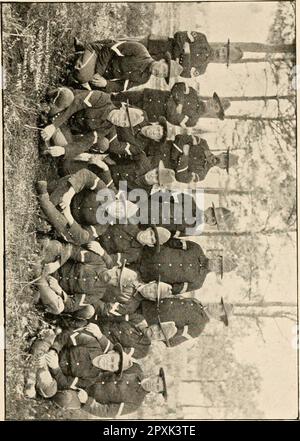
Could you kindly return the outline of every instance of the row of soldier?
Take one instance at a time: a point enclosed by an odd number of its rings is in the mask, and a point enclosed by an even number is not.
[[[117,417],[137,410],[149,392],[161,393],[167,399],[167,384],[170,380],[161,366],[157,374],[145,376],[137,360],[146,356],[153,341],[161,341],[169,348],[199,336],[211,318],[221,321],[227,326],[233,306],[222,301],[206,305],[184,294],[201,288],[208,274],[214,272],[222,276],[236,267],[233,260],[218,253],[207,256],[199,244],[186,238],[192,231],[198,234],[204,224],[224,228],[234,221],[230,210],[212,205],[205,210],[200,210],[194,193],[184,192],[180,183],[189,184],[202,181],[213,166],[228,170],[239,159],[227,151],[215,156],[211,151],[206,141],[193,134],[192,128],[201,117],[216,117],[222,119],[230,103],[219,98],[216,93],[207,101],[201,100],[195,89],[186,85],[183,78],[201,75],[209,62],[231,62],[243,57],[239,48],[231,48],[229,41],[223,46],[212,49],[203,34],[195,32],[177,32],[173,38],[151,37],[138,41],[123,41],[105,40],[84,44],[75,38],[72,65],[66,85],[48,91],[44,118],[47,122],[41,132],[44,141],[40,154],[56,158],[59,177],[55,182],[38,181],[36,186],[41,212],[39,229],[43,233],[39,240],[41,260],[36,268],[37,284],[40,302],[50,315],[72,317],[71,325],[59,333],[49,332],[35,342],[32,348],[34,367],[29,373],[25,394],[34,398],[37,392],[45,398],[52,398],[57,405],[70,409],[82,409],[100,417]],[[151,75],[164,78],[170,90],[130,89],[147,83]],[[122,187],[125,181],[128,192],[143,190],[144,198],[132,201]],[[172,125],[180,127],[184,132],[171,139]],[[110,200],[102,200],[98,195],[106,190],[115,196]],[[177,217],[186,207],[190,206],[190,216]],[[141,222],[136,220],[141,212],[146,214]]]

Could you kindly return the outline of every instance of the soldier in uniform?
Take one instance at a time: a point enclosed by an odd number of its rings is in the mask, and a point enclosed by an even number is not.
[[[69,313],[79,318],[89,319],[93,316],[97,307],[101,307],[109,316],[109,305],[103,303],[117,300],[121,302],[127,301],[136,291],[136,285],[140,284],[139,276],[136,272],[126,268],[124,262],[122,268],[114,264],[111,258],[99,244],[97,255],[90,249],[86,249],[70,244],[63,244],[58,241],[46,239],[43,244],[42,251],[43,258],[41,264],[37,269],[40,276],[36,284],[39,289],[40,300],[49,312],[53,314]],[[113,287],[115,288],[114,297],[112,293]]]
[[[166,339],[172,338],[176,332],[175,322],[164,322],[162,325],[158,324],[148,325],[143,315],[139,313],[134,313],[124,320],[124,316],[120,318],[113,315],[110,317],[101,317],[96,320],[92,318],[91,322],[96,322],[102,332],[113,344],[120,343],[127,352],[136,359],[147,357],[152,341],[166,341]]]
[[[164,57],[165,52],[169,52],[173,60],[177,60],[183,68],[181,75],[183,77],[189,78],[205,74],[208,63],[225,63],[229,66],[229,63],[238,61],[244,56],[242,51],[237,45],[231,45],[229,40],[223,44],[209,44],[205,34],[195,31],[179,31],[171,38],[165,36],[151,35],[139,41],[145,45],[151,55],[158,60]]]
[[[86,389],[86,393],[71,390],[58,392],[53,399],[58,406],[64,409],[80,409],[100,418],[116,418],[136,411],[142,404],[148,393],[153,392],[160,394],[167,400],[167,380],[163,368],[159,368],[159,373],[147,377],[143,372],[139,364],[133,362],[133,366],[123,372],[121,377],[113,373],[103,373],[99,375],[97,383]]]
[[[73,174],[60,179],[54,183],[55,186],[49,197],[47,181],[39,181],[36,186],[40,205],[46,218],[56,231],[65,241],[79,245],[89,242],[105,232],[110,221],[129,217],[138,210],[138,207],[130,201],[120,200],[115,195],[116,191],[112,181],[107,185],[96,175],[88,169],[84,168]],[[97,194],[103,189],[103,203],[97,199]],[[105,197],[110,197],[111,202],[104,202]],[[102,225],[98,220],[104,219]]]
[[[117,305],[114,311],[116,324],[120,320],[125,316],[130,320],[136,313],[140,314],[144,317],[145,325],[150,328],[154,325],[159,326],[164,336],[161,340],[165,343],[167,347],[172,347],[183,343],[192,338],[197,338],[203,331],[211,319],[219,320],[227,327],[229,323],[229,317],[233,312],[233,305],[229,303],[225,303],[222,297],[220,303],[210,303],[204,306],[200,301],[194,298],[186,298],[169,295],[166,298],[163,292],[161,296],[160,287],[165,284],[158,282],[156,286],[156,296],[150,300],[146,299],[139,293],[131,297],[130,301],[125,304]],[[171,328],[165,328],[166,324],[175,326],[172,330],[172,337],[170,337],[171,333]],[[165,333],[165,329],[168,329],[168,334]]]
[[[203,181],[212,167],[216,166],[222,169],[230,170],[228,168],[237,164],[238,158],[236,155],[226,152],[216,155],[210,150],[206,140],[193,135],[181,134],[177,134],[174,141],[168,140],[161,145],[159,149],[149,147],[146,152],[153,166],[157,166],[162,159],[166,167],[175,170],[176,181],[188,183]]]
[[[166,52],[160,61],[155,61],[142,43],[131,41],[102,40],[89,43],[80,47],[77,46],[77,58],[74,68],[74,76],[77,81],[82,84],[88,83],[91,88],[100,88],[107,92],[111,92],[124,91],[136,86],[142,85],[149,81],[151,75],[161,78],[165,78],[168,85],[171,78],[178,76],[182,71],[182,67],[175,61],[171,59],[171,55]]]
[[[196,290],[201,288],[207,276],[210,272],[215,272],[222,275],[225,272],[232,271],[236,266],[234,262],[227,258],[220,256],[215,256],[211,258],[207,258],[199,244],[188,240],[184,240],[174,239],[172,246],[161,246],[159,252],[155,252],[150,248],[144,249],[142,255],[141,262],[138,268],[141,278],[145,282],[156,280],[160,277],[161,281],[172,285],[172,292],[174,295]]]
[[[141,226],[132,224],[122,225],[115,224],[117,225],[110,225],[104,235],[98,237],[97,241],[94,241],[89,244],[89,250],[90,250],[97,254],[101,253],[101,248],[103,247],[109,255],[114,265],[121,266],[125,260],[128,265],[132,264],[139,261],[144,246],[155,247],[157,250],[160,245],[167,243],[170,238],[171,233],[165,228],[154,225],[142,229]]]
[[[113,345],[102,333],[96,324],[90,324],[77,330],[64,330],[53,339],[48,338],[43,341],[37,341],[32,350],[33,354],[39,358],[36,374],[36,379],[35,386],[40,395],[46,398],[50,398],[54,396],[58,390],[76,390],[85,389],[98,381],[99,375],[104,372],[111,372],[115,373],[117,378],[125,370],[133,365],[130,355],[127,355],[120,344]]]
[[[99,137],[112,136],[112,126],[129,127],[133,127],[147,120],[145,113],[140,109],[130,107],[123,105],[119,108],[112,103],[110,95],[99,90],[90,91],[69,89],[64,87],[57,91],[56,96],[53,91],[54,96],[50,108],[49,116],[52,122],[43,129],[41,133],[43,139],[46,143],[52,139],[57,146],[65,146],[70,140],[70,135],[79,135],[86,136],[87,134],[94,139],[94,144],[96,144]]]
[[[146,113],[150,122],[156,122],[160,116],[165,117],[169,123],[183,127],[192,127],[196,125],[200,117],[215,117],[223,120],[225,116],[224,112],[230,103],[226,101],[225,106],[215,92],[210,100],[201,100],[196,90],[182,82],[178,82],[172,87],[171,91],[164,91],[147,88],[141,91],[130,91],[117,93],[113,95],[112,100],[117,103],[128,102],[133,106],[143,109]]]

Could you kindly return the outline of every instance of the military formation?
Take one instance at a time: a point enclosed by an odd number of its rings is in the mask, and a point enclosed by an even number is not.
[[[40,262],[35,268],[39,302],[49,317],[60,318],[65,325],[45,333],[33,343],[31,350],[33,362],[25,387],[25,395],[33,399],[37,395],[52,400],[63,409],[81,409],[101,418],[114,418],[136,411],[149,393],[161,394],[167,400],[170,377],[162,365],[151,375],[144,375],[139,360],[146,357],[153,342],[161,342],[169,348],[199,337],[210,321],[218,320],[228,327],[233,305],[223,302],[205,304],[185,293],[201,289],[208,275],[214,271],[221,279],[224,273],[235,270],[236,262],[218,250],[204,251],[198,243],[188,238],[206,225],[223,230],[233,223],[233,213],[225,207],[200,208],[194,191],[186,192],[182,187],[194,189],[214,166],[227,171],[238,163],[238,157],[227,150],[215,156],[205,139],[200,138],[193,130],[200,118],[217,118],[223,120],[230,103],[215,92],[211,98],[203,100],[194,88],[186,84],[185,79],[204,74],[209,63],[229,63],[238,61],[243,55],[242,51],[228,42],[223,45],[209,45],[205,35],[198,32],[176,32],[172,38],[152,35],[142,40],[107,40],[82,42],[75,38],[70,70],[65,85],[47,91],[45,123],[41,133],[42,140],[41,155],[55,158],[59,177],[53,182],[37,181],[36,188],[40,209],[39,236]],[[147,85],[151,75],[165,80],[166,90],[151,89]],[[178,134],[172,136],[172,125],[178,128]],[[134,199],[127,194],[140,196]]]

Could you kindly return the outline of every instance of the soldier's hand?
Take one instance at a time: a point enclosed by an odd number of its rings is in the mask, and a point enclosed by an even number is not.
[[[58,282],[54,277],[50,276],[47,279],[50,287],[56,294],[61,295],[63,291]]]
[[[54,351],[49,351],[45,356],[46,361],[48,366],[52,369],[58,369],[59,367],[59,361],[57,353]]]
[[[55,261],[57,262],[52,262],[44,265],[43,271],[43,275],[46,276],[55,272],[60,266],[60,265],[59,261]]]
[[[65,193],[63,195],[61,199],[61,203],[60,201],[59,206],[62,209],[60,210],[64,210],[71,205],[72,198],[75,193],[73,187],[69,187],[71,188]]]
[[[86,391],[82,389],[80,389],[77,394],[79,400],[81,404],[85,404],[86,403],[88,399],[88,395]]]
[[[98,255],[103,256],[103,255],[105,251],[102,246],[101,246],[99,242],[96,241],[92,241],[87,244],[87,248],[88,250],[93,252]]]
[[[45,152],[49,154],[53,157],[59,157],[65,154],[65,148],[60,146],[50,146]]]
[[[54,134],[56,130],[55,126],[52,124],[51,124],[47,126],[41,131],[41,135],[44,141],[49,141]]]
[[[92,154],[88,153],[82,153],[78,155],[75,158],[76,161],[88,162],[92,156]]]
[[[106,79],[101,76],[102,75],[96,74],[95,74],[91,82],[95,87],[103,88],[106,87],[107,83]]]
[[[91,323],[87,325],[85,329],[86,329],[86,331],[90,332],[93,336],[99,340],[102,336],[103,335],[100,329],[96,324]]]
[[[108,171],[109,169],[108,165],[100,158],[102,157],[96,157],[99,155],[92,155],[90,159],[89,158],[89,163],[95,165],[104,171]]]

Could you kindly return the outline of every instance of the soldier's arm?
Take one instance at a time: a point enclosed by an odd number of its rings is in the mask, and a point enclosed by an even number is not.
[[[126,250],[118,253],[112,254],[110,254],[113,264],[118,266],[122,266],[123,263],[126,259],[127,264],[131,264],[136,262],[139,260],[140,256],[141,248],[136,248],[130,247]]]
[[[95,132],[89,132],[89,133],[68,144],[64,146],[65,151],[64,156],[64,160],[69,160],[74,159],[74,158],[82,153],[88,152],[90,148],[94,145],[96,137]]]
[[[123,303],[115,302],[116,303],[108,302],[104,302],[100,300],[97,302],[96,311],[96,316],[103,317],[112,317],[118,319],[123,319],[129,317],[129,320],[131,314],[135,313],[144,297],[142,297],[139,293],[132,296],[127,303]]]
[[[98,191],[103,189],[107,189],[107,185],[103,181],[99,179],[100,178],[88,169],[82,169],[72,175],[68,178],[68,182],[73,189],[75,193],[79,193],[83,190],[87,190]]]
[[[188,292],[193,291],[200,288],[201,286],[198,281],[193,281],[195,282],[188,282],[176,283],[172,284],[172,294],[174,295],[183,294]]]
[[[50,348],[51,349],[55,351],[59,354],[60,352],[67,343],[68,343],[70,336],[74,331],[70,330],[65,330],[56,336],[56,337],[53,343]]]
[[[52,122],[55,128],[59,128],[62,124],[66,123],[72,115],[84,109],[91,107],[93,102],[96,97],[94,94],[99,94],[99,91],[93,91],[83,90],[76,93],[73,101],[70,106],[58,114],[54,116]]]
[[[98,73],[102,76],[103,76],[107,68],[109,63],[112,59],[114,55],[114,53],[111,49],[110,45],[116,44],[116,42],[112,40],[109,40],[105,41],[99,41],[90,43],[87,45],[87,49],[91,51],[95,51],[97,55],[97,60],[96,65],[97,73]],[[93,78],[88,77],[85,78],[86,82],[93,80],[91,79]]]
[[[89,397],[87,401],[80,409],[100,418],[117,418],[124,415],[131,413],[137,410],[139,406],[135,404],[129,403],[124,403],[117,404],[113,403],[107,404],[103,404],[98,402],[93,398]]]
[[[141,59],[152,59],[152,58],[145,46],[139,42],[133,41],[120,41],[115,43],[115,42],[110,44],[110,48],[116,56],[122,57],[127,56],[133,57],[137,57]]]

